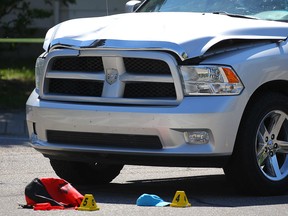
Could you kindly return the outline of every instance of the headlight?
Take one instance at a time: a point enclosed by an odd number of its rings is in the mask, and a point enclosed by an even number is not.
[[[39,95],[39,91],[42,85],[43,78],[44,74],[44,70],[45,60],[42,56],[39,56],[36,61],[35,68],[35,81],[36,91]]]
[[[184,91],[184,95],[235,95],[240,94],[244,87],[234,70],[230,67],[225,66],[207,65],[203,66],[180,66],[180,71],[182,78],[182,84]]]

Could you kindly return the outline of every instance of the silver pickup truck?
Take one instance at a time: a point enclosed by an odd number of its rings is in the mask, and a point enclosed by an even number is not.
[[[87,184],[108,183],[118,175],[125,164],[192,167],[223,167],[226,177],[237,187],[254,194],[271,195],[286,193],[288,189],[288,28],[288,0],[147,0],[142,2],[138,1],[129,1],[126,6],[130,13],[94,18],[84,18],[65,21],[50,29],[47,33],[43,47],[45,51],[36,61],[36,87],[27,102],[27,122],[32,146],[50,160],[51,164],[57,175],[75,184]]]

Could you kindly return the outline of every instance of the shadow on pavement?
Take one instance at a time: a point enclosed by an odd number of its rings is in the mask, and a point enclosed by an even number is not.
[[[92,186],[78,186],[79,191],[84,194],[89,193],[94,194],[96,201],[104,203],[123,204],[128,204],[135,205],[137,198],[144,193],[155,194],[159,196],[166,201],[171,202],[176,192],[180,190],[185,191],[188,199],[192,206],[219,207],[237,207],[254,206],[269,205],[286,204],[288,201],[288,195],[266,197],[248,196],[242,195],[235,191],[233,187],[228,184],[224,175],[205,175],[201,176],[178,178],[153,179],[132,181],[120,184],[116,183],[111,183],[107,185]]]

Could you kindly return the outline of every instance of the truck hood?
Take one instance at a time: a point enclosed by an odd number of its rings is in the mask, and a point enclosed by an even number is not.
[[[204,55],[207,50],[219,42],[230,39],[261,40],[285,40],[288,35],[288,23],[249,19],[230,17],[226,15],[203,13],[189,13],[171,12],[169,13],[133,13],[94,18],[83,18],[71,20],[61,23],[50,29],[47,33],[43,48],[47,51],[52,47],[57,45],[78,48],[84,48],[92,47],[102,49],[123,49],[127,50],[134,49],[143,49],[166,50],[174,52],[182,59],[191,58]]]

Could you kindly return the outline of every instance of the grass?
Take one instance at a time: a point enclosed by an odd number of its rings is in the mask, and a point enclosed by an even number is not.
[[[7,80],[11,80],[28,81],[34,81],[34,70],[30,68],[23,67],[21,68],[14,68],[0,69],[0,79]]]
[[[20,67],[18,68],[10,68],[0,69],[0,109],[4,110],[8,109],[10,110],[25,109],[25,105],[28,98],[30,94],[33,90],[35,85],[34,70],[33,68]]]
[[[25,109],[26,102],[30,94],[33,90],[35,86],[34,69],[35,61],[38,56],[43,52],[42,44],[44,40],[43,38],[0,38],[0,105],[0,110],[14,110]]]

